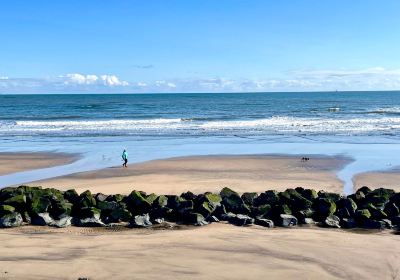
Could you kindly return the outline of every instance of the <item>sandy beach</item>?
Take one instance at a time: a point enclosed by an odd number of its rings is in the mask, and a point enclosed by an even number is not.
[[[8,279],[77,279],[82,276],[91,279],[264,279],[391,279],[399,268],[398,260],[400,247],[399,236],[386,232],[363,234],[330,229],[312,228],[282,229],[267,229],[255,226],[249,227],[239,227],[223,224],[213,224],[205,227],[176,230],[126,230],[116,231],[87,228],[52,229],[44,227],[27,227],[0,230],[0,255],[1,277]]]
[[[161,194],[179,194],[189,190],[195,193],[207,191],[218,192],[223,186],[228,186],[239,192],[251,191],[260,192],[269,189],[284,190],[289,187],[307,186],[320,190],[342,192],[342,183],[336,176],[336,172],[351,160],[343,157],[313,157],[309,162],[302,162],[301,157],[277,155],[260,155],[226,156],[216,156],[181,157],[151,161],[130,165],[125,169],[119,166],[91,172],[77,173],[62,177],[30,183],[32,185],[39,185],[47,187],[56,187],[63,190],[75,188],[79,193],[88,189],[94,192],[101,192],[106,194],[117,193],[127,194],[134,189]]]
[[[351,231],[313,227],[281,228],[268,229],[258,226],[238,227],[227,224],[213,224],[203,227],[180,227],[172,229],[83,228],[73,227],[62,229],[32,226],[0,230],[0,275],[5,279],[77,279],[82,276],[91,279],[151,279],[155,278],[172,279],[261,279],[267,277],[271,279],[396,279],[399,274],[398,253],[400,249],[399,236],[390,231]],[[149,192],[179,194],[188,190],[195,192],[218,191],[224,186],[229,186],[240,192],[273,189],[282,190],[288,187],[305,186],[332,191],[340,191],[342,185],[334,173],[351,160],[340,157],[315,157],[305,164],[297,157],[270,155],[250,156],[220,156],[184,157],[153,161],[132,165],[125,169],[118,167],[55,178],[31,184],[64,189],[75,188],[79,191],[89,189],[93,192],[114,193],[129,193],[133,188]],[[38,166],[33,157],[28,166]]]
[[[18,172],[49,167],[68,164],[71,163],[79,158],[78,155],[59,153],[6,153],[2,152],[4,153],[0,153],[0,176],[3,175]]]
[[[394,170],[383,172],[385,171],[377,172],[372,172],[362,173],[357,175],[353,178],[354,186],[354,190],[362,186],[368,186],[372,188],[376,188],[381,187],[391,188],[397,191],[400,191],[400,170],[394,169]]]

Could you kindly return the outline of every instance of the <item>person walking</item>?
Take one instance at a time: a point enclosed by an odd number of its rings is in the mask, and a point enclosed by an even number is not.
[[[122,154],[122,160],[124,161],[123,166],[123,167],[127,167],[128,159],[128,154],[125,149]]]

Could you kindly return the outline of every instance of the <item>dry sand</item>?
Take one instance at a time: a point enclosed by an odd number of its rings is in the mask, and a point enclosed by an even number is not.
[[[0,278],[9,279],[77,279],[82,276],[91,279],[254,279],[395,279],[394,275],[400,267],[400,236],[392,234],[388,231],[376,233],[362,234],[331,229],[311,228],[283,229],[267,229],[255,226],[251,227],[239,227],[223,224],[213,224],[205,227],[180,230],[134,230],[112,231],[76,228],[64,229],[51,229],[44,227],[25,227],[0,231]]]
[[[91,172],[78,173],[67,176],[31,183],[33,185],[39,185],[64,189],[75,188],[79,192],[89,189],[93,192],[101,192],[106,194],[117,193],[127,194],[134,189],[161,194],[179,194],[189,190],[195,193],[210,191],[217,192],[224,186],[228,186],[239,192],[252,191],[260,192],[269,189],[283,190],[289,187],[305,186],[323,190],[341,192],[343,184],[336,176],[336,171],[341,168],[351,160],[343,157],[314,157],[308,162],[301,162],[300,157],[287,156],[248,155],[246,156],[211,156],[183,157],[151,161],[130,166],[126,169],[119,167],[109,168]]]
[[[371,172],[363,173],[356,175],[354,179],[353,177],[354,187],[355,190],[360,187],[365,186],[372,188],[377,188],[381,187],[390,188],[396,190],[397,192],[400,191],[400,170],[396,169],[386,172]]]
[[[68,164],[80,158],[76,155],[60,153],[0,153],[0,176],[11,173],[30,170],[56,166]]]

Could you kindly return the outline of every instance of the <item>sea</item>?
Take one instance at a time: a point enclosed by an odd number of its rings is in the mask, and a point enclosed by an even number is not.
[[[325,155],[350,157],[353,161],[337,173],[344,183],[344,192],[351,192],[353,175],[374,170],[389,170],[400,166],[400,92],[387,92],[298,92],[276,93],[220,93],[142,94],[62,94],[0,95],[0,152],[20,152],[25,151],[77,153],[82,156],[80,160],[69,165],[0,176],[0,186],[15,184],[83,171],[93,170],[120,164],[120,155],[123,149],[128,149],[131,162],[140,162],[154,159],[190,155],[235,154],[286,154],[302,156]]]

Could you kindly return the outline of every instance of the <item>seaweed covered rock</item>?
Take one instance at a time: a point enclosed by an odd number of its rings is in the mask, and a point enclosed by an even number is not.
[[[146,199],[146,195],[144,192],[136,191],[132,191],[128,197],[126,197],[126,202],[128,210],[133,214],[141,214],[148,213],[151,209],[151,203]]]
[[[223,215],[222,218],[224,221],[228,221],[230,223],[238,226],[242,226],[249,225],[254,223],[254,219],[246,215],[240,214],[226,213],[228,214]]]
[[[265,227],[272,228],[274,227],[274,222],[272,220],[268,219],[260,218],[256,218],[254,222],[257,225]]]
[[[49,213],[45,212],[46,213],[38,213],[31,217],[31,223],[34,225],[45,226],[50,224],[54,222],[55,221],[51,218]]]
[[[243,200],[238,193],[226,187],[221,190],[220,195],[222,199],[222,204],[225,206],[226,210],[232,212],[240,214],[248,214],[251,212],[249,206],[246,205]]]
[[[335,213],[336,209],[336,205],[335,202],[330,199],[326,198],[320,198],[315,201],[315,207],[314,205],[315,213],[315,217],[319,220],[323,220],[327,217]]]

